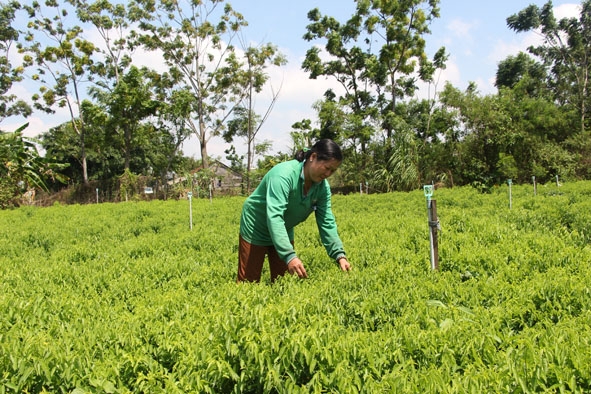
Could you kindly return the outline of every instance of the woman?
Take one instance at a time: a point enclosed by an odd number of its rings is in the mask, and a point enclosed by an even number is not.
[[[272,168],[263,178],[256,190],[246,200],[243,207],[240,225],[239,254],[239,261],[237,282],[248,281],[260,282],[263,263],[266,254],[269,261],[272,281],[286,272],[297,275],[301,278],[308,278],[303,262],[298,258],[294,249],[294,227],[305,220],[314,211],[321,239],[329,256],[335,260],[343,271],[349,271],[351,268],[337,232],[337,228],[331,208],[331,193],[327,178],[333,174],[342,162],[342,153],[340,147],[332,140],[324,139],[318,141],[310,150],[297,152],[295,160],[281,163]]]

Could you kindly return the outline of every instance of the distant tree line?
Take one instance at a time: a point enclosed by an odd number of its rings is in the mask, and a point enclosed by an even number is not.
[[[226,161],[244,176],[246,194],[270,167],[320,138],[332,138],[343,146],[346,157],[333,185],[346,188],[366,183],[375,192],[415,189],[426,183],[440,183],[449,186],[470,184],[484,191],[511,178],[517,183],[530,181],[534,175],[540,183],[558,176],[569,179],[591,178],[591,150],[589,89],[591,34],[591,0],[581,2],[579,17],[556,20],[551,1],[540,7],[532,5],[506,19],[508,27],[516,32],[536,31],[543,37],[540,44],[500,62],[496,73],[497,94],[482,95],[472,82],[465,91],[451,85],[437,86],[449,54],[441,47],[430,59],[425,51],[430,22],[439,17],[439,0],[384,1],[355,0],[356,8],[349,20],[340,21],[315,9],[309,11],[303,37],[311,45],[301,66],[311,78],[326,77],[334,79],[341,89],[328,91],[313,105],[318,119],[304,119],[290,126],[291,151],[269,155],[269,143],[256,136],[279,96],[275,88],[271,104],[261,112],[253,103],[269,82],[268,68],[286,64],[285,58],[271,42],[252,47],[244,36],[247,20],[224,0],[151,1],[135,0],[124,3],[103,1],[54,0],[43,3],[10,1],[1,4],[0,47],[0,122],[14,116],[28,117],[35,111],[53,112],[58,108],[66,108],[71,119],[33,139],[22,136],[25,125],[15,133],[0,132],[0,198],[3,207],[17,204],[22,193],[33,188],[56,191],[68,184],[83,188],[95,185],[115,190],[141,176],[163,185],[171,174],[184,174],[199,166],[207,171],[210,160],[207,148],[210,138],[223,138],[228,145]],[[184,157],[181,147],[190,135],[198,138],[201,149],[200,161]],[[25,81],[38,87],[32,97],[18,97],[10,90]],[[159,70],[133,60],[143,52],[162,60]],[[431,98],[416,99],[419,83],[430,85]],[[237,155],[234,145],[242,141],[248,148],[245,156]],[[16,20],[27,20],[27,26],[18,25]]]
[[[469,184],[485,190],[510,178],[517,182],[530,182],[534,175],[539,182],[546,182],[556,176],[573,179],[588,179],[591,175],[591,136],[589,131],[591,56],[591,1],[582,1],[579,18],[555,19],[551,1],[540,7],[532,5],[506,19],[508,27],[516,32],[535,31],[542,36],[542,42],[515,56],[510,56],[499,64],[496,76],[497,94],[481,95],[473,82],[463,91],[447,83],[437,90],[438,72],[444,68],[448,56],[443,47],[429,60],[424,52],[424,38],[430,21],[440,15],[436,1],[383,2],[379,1],[357,1],[357,11],[349,20],[342,22],[313,10],[308,15],[310,22],[304,39],[324,44],[324,50],[332,55],[327,61],[316,46],[309,50],[303,65],[312,78],[329,75],[342,84],[344,95],[329,90],[316,106],[320,127],[313,130],[309,121],[298,123],[300,140],[324,137],[336,138],[347,148],[345,170],[340,173],[344,183],[355,185],[367,182],[379,191],[415,189],[423,184],[436,182],[451,186]],[[430,84],[433,97],[421,100],[413,98],[419,80]]]

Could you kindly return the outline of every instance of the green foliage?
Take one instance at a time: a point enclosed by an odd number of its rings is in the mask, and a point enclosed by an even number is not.
[[[555,17],[552,1],[547,1],[542,7],[532,4],[515,14],[508,17],[507,22],[508,27],[517,32],[540,30],[542,37],[541,44],[528,48],[529,52],[538,58],[548,71],[548,80],[547,85],[552,94],[553,100],[568,109],[574,109],[578,115],[578,127],[574,128],[571,132],[579,131],[584,133],[589,130],[589,120],[591,116],[591,100],[588,94],[590,83],[588,76],[591,70],[591,62],[590,58],[591,50],[591,0],[582,0],[580,6],[580,13],[578,18],[564,18],[559,20]]]
[[[125,169],[124,173],[119,177],[120,185],[119,191],[120,195],[120,201],[128,201],[128,199],[139,193],[138,176],[132,173],[129,169]]]
[[[29,16],[28,29],[28,34],[24,44],[20,46],[19,51],[25,55],[26,66],[37,66],[32,78],[39,82],[39,93],[32,96],[35,108],[52,114],[56,107],[67,107],[69,111],[71,124],[78,136],[78,149],[76,157],[81,166],[84,184],[88,182],[87,160],[85,146],[85,139],[87,132],[85,128],[85,121],[82,111],[82,97],[84,86],[94,78],[92,71],[93,56],[99,49],[94,43],[83,37],[84,30],[69,19],[70,8],[67,3],[60,3],[56,1],[48,1],[42,6],[37,1],[23,7]]]
[[[225,122],[233,111],[247,95],[247,83],[254,89],[262,86],[260,79],[254,83],[249,77],[266,78],[262,73],[246,71],[242,61],[236,53],[233,43],[247,23],[241,14],[233,9],[231,5],[218,0],[188,2],[185,9],[174,2],[166,0],[136,0],[131,3],[135,8],[151,10],[139,20],[137,43],[151,51],[160,51],[169,69],[165,76],[168,80],[170,89],[191,92],[191,101],[182,110],[182,121],[191,132],[196,135],[200,142],[203,166],[208,168],[207,143],[211,136],[219,136],[224,132]],[[258,53],[264,53],[270,46]]]
[[[16,12],[22,7],[17,1],[10,1],[0,3],[0,123],[7,117],[18,115],[29,116],[32,112],[30,106],[16,95],[8,93],[13,85],[23,79],[24,68],[21,65],[14,67],[9,60],[10,51],[13,45],[19,39],[19,31],[13,25]]]
[[[448,55],[442,47],[429,59],[425,50],[430,23],[439,16],[439,0],[411,0],[404,2],[365,0],[356,2],[355,12],[342,22],[315,9],[310,10],[304,38],[312,44],[301,66],[315,79],[322,76],[334,78],[344,90],[328,90],[314,105],[318,118],[306,119],[292,125],[293,148],[310,146],[310,141],[325,137],[335,139],[342,147],[346,158],[333,182],[344,190],[369,181],[373,191],[411,190],[422,183],[439,182],[449,185],[473,185],[487,191],[511,176],[517,183],[528,182],[534,175],[543,183],[558,175],[563,179],[589,179],[591,175],[589,125],[590,21],[591,0],[582,1],[579,17],[556,20],[551,2],[539,6],[533,5],[506,19],[510,28],[517,32],[539,29],[543,39],[540,44],[499,63],[496,83],[498,94],[482,96],[473,82],[464,93],[451,86],[439,93],[436,73],[444,69]],[[254,98],[268,82],[268,68],[283,65],[285,60],[272,43],[251,44],[243,34],[248,21],[226,1],[213,0],[186,2],[136,0],[129,2],[49,1],[43,2],[6,1],[0,8],[0,103],[0,122],[5,116],[31,114],[27,104],[9,93],[14,83],[20,82],[27,66],[38,92],[31,98],[37,109],[51,112],[60,107],[70,110],[71,120],[47,132],[42,144],[53,161],[69,166],[67,174],[72,183],[113,185],[126,168],[134,174],[152,175],[165,185],[167,173],[184,173],[196,167],[183,168],[182,146],[192,134],[199,138],[203,167],[208,167],[207,143],[214,137],[244,138],[248,148],[243,159],[228,150],[228,161],[243,173],[247,193],[274,162],[293,157],[280,152],[271,158],[264,150],[269,144],[254,138],[278,98],[276,90],[266,111],[255,113]],[[133,54],[141,48],[160,53],[168,68],[162,72],[138,68]],[[428,84],[433,96],[423,100],[414,100],[419,80]],[[13,47],[18,48],[23,64],[11,64]],[[18,29],[13,24],[19,12],[29,23]],[[55,192],[61,185],[49,183]],[[259,157],[260,169],[253,169]]]
[[[422,191],[376,195],[334,196],[333,207],[354,271],[343,274],[325,254],[312,218],[296,228],[296,248],[311,277],[304,281],[288,275],[271,285],[267,266],[260,284],[235,284],[237,243],[242,197],[208,200],[192,199],[194,229],[190,232],[188,200],[23,208],[0,212],[0,366],[0,386],[5,392],[122,393],[134,392],[201,393],[250,392],[299,393],[341,392],[354,393],[401,392],[479,393],[484,392],[587,392],[591,390],[590,310],[591,256],[591,182],[539,185],[535,197],[531,186],[513,185],[513,209],[508,208],[507,185],[481,195],[471,188],[438,189],[434,193],[442,228],[439,239],[440,272],[430,271],[427,215]]]
[[[37,149],[37,139],[24,137],[22,132],[28,127],[28,123],[19,128],[13,133],[0,133],[0,176],[2,180],[0,184],[0,208],[11,207],[18,204],[21,194],[31,189],[47,190],[46,182],[51,181],[65,182],[67,178],[59,172],[67,166],[52,162],[40,156]]]
[[[499,155],[499,159],[497,165],[498,170],[505,178],[510,179],[514,179],[518,174],[518,170],[515,159],[512,155],[508,155],[501,152]]]
[[[334,101],[334,93],[330,90],[325,93],[325,103],[319,105],[319,116],[322,122],[321,133],[328,134],[338,132],[349,140],[365,154],[367,145],[379,129],[383,129],[388,139],[396,133],[396,117],[394,113],[398,100],[413,96],[418,87],[412,74],[417,73],[422,81],[432,82],[436,68],[444,68],[445,52],[442,48],[436,53],[434,61],[429,61],[426,56],[424,35],[429,34],[429,23],[439,16],[438,1],[415,0],[397,3],[368,0],[357,2],[355,13],[346,22],[339,22],[334,17],[323,16],[318,8],[309,11],[308,16],[310,23],[304,36],[307,41],[320,41],[324,43],[325,55],[317,45],[309,49],[302,66],[314,80],[320,76],[333,76],[346,92]],[[329,114],[341,114],[337,118]]]
[[[20,191],[18,185],[13,182],[10,178],[2,176],[0,179],[0,209],[12,208],[18,206],[18,202],[20,195]]]

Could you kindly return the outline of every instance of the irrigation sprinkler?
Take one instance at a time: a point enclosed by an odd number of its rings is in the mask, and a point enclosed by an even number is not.
[[[436,201],[431,199],[433,192],[433,185],[424,185],[424,194],[426,198],[428,217],[429,230],[430,242],[430,254],[431,268],[436,271],[439,267],[438,250],[438,240],[437,236],[440,225],[439,221],[437,217],[436,205]]]
[[[98,205],[99,202],[99,188],[97,188],[95,189],[96,193],[96,201]]]
[[[508,179],[509,193],[509,209],[512,209],[512,179]]]
[[[190,229],[191,231],[193,227],[192,212],[192,192],[188,192],[187,194],[189,202],[189,207],[190,225]]]
[[[537,190],[536,177],[534,176],[532,176],[532,182],[533,184],[534,196],[538,195],[537,194]]]

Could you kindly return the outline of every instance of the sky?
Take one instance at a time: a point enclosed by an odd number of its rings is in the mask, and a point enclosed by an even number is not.
[[[231,5],[244,16],[249,25],[244,32],[244,37],[252,43],[272,43],[287,57],[288,63],[280,68],[269,69],[270,85],[276,91],[280,89],[279,98],[267,120],[257,135],[257,141],[267,140],[272,142],[272,153],[290,151],[290,135],[291,125],[306,118],[314,121],[316,117],[312,105],[321,98],[326,89],[336,84],[333,79],[310,80],[301,67],[306,52],[313,44],[302,39],[308,23],[307,12],[317,7],[322,14],[332,16],[344,23],[354,12],[356,3],[352,0],[300,0],[292,1],[270,0],[228,0]],[[499,0],[495,1],[475,0],[440,0],[440,18],[434,20],[430,26],[431,34],[425,36],[427,55],[431,58],[440,47],[444,46],[449,57],[445,70],[440,74],[437,89],[442,89],[445,81],[462,90],[474,81],[482,94],[495,93],[494,79],[498,63],[509,56],[525,50],[528,46],[539,42],[539,36],[534,33],[515,33],[506,26],[506,18],[533,4],[542,6],[546,0]],[[64,110],[50,116],[36,113],[26,120],[31,124],[24,135],[35,135],[70,119]],[[578,16],[580,1],[554,0],[555,14],[557,18]],[[229,146],[219,138],[212,138],[208,144],[208,156],[225,160],[224,150]],[[193,137],[182,146],[185,156],[200,158],[199,142]],[[257,107],[266,108],[272,96],[268,89],[257,96]],[[2,125],[3,130],[13,130],[24,123],[22,119],[7,119]],[[245,153],[244,141],[235,141],[238,153]],[[15,92],[29,98],[32,92],[26,92],[24,87],[18,87]],[[427,91],[417,93],[426,97]]]

